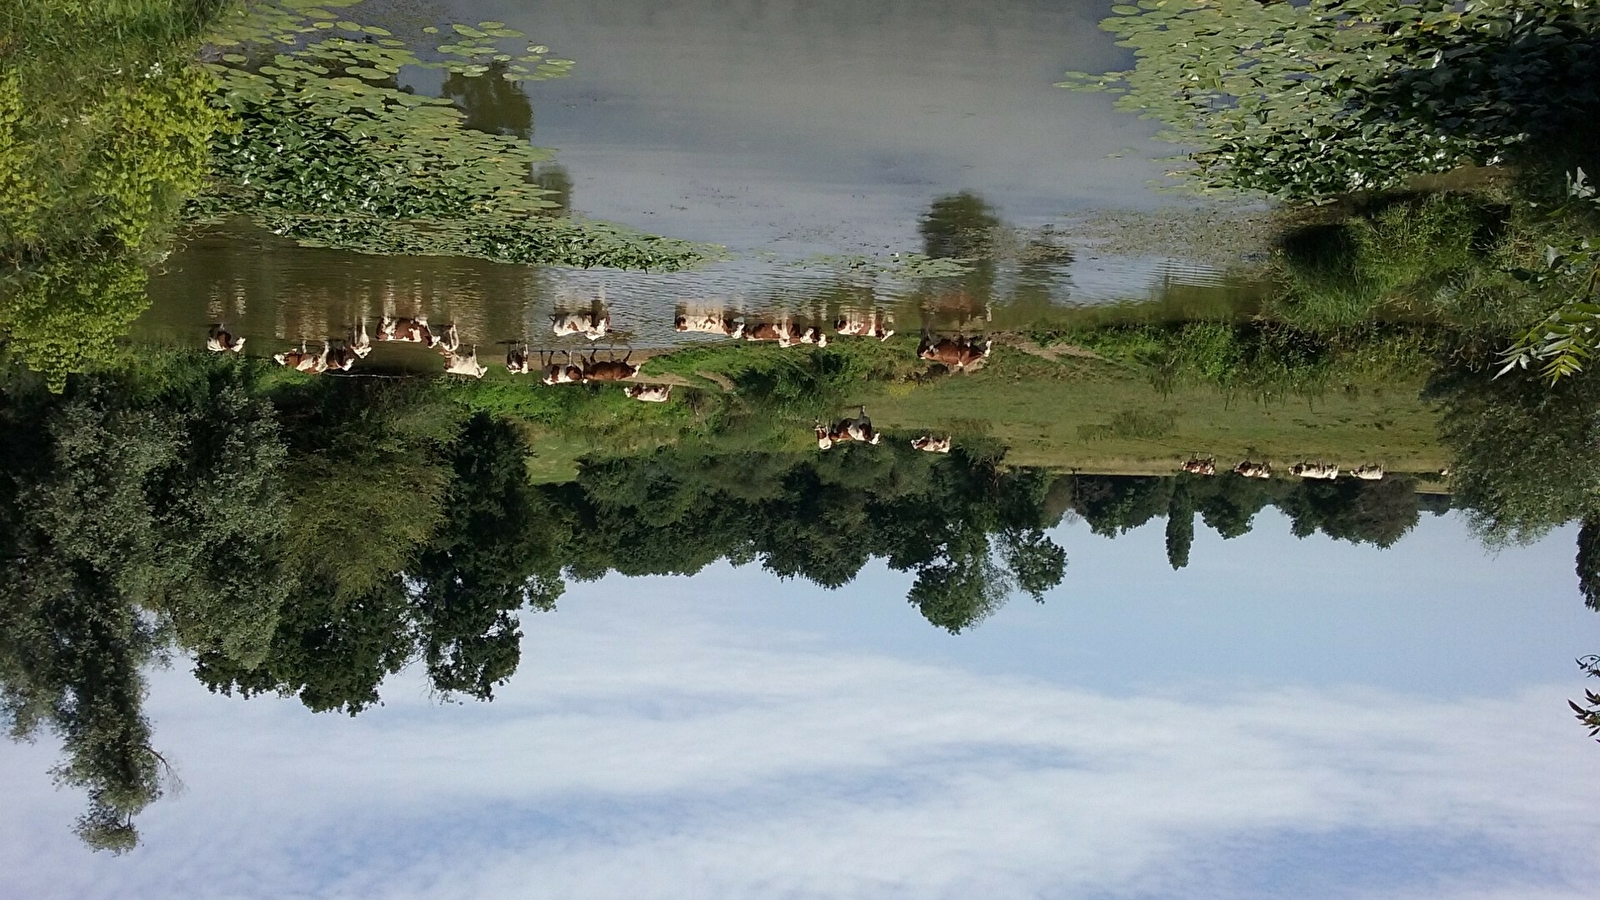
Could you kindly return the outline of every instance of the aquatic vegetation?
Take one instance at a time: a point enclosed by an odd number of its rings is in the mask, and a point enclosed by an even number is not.
[[[1260,192],[1291,200],[1313,200],[1354,191],[1380,191],[1401,187],[1413,176],[1446,172],[1468,161],[1489,165],[1535,153],[1544,157],[1591,132],[1600,81],[1600,7],[1563,0],[1485,0],[1464,4],[1440,0],[1394,3],[1365,0],[1312,0],[1303,4],[1249,0],[1143,0],[1114,7],[1102,26],[1133,48],[1137,64],[1131,70],[1101,74],[1069,73],[1062,86],[1083,90],[1108,90],[1122,95],[1118,106],[1167,123],[1166,138],[1193,147],[1188,174],[1200,188]]]
[[[0,41],[12,61],[0,77],[0,323],[12,352],[60,390],[69,374],[92,369],[145,306],[145,269],[165,258],[177,230],[241,214],[304,243],[371,253],[471,255],[503,262],[655,269],[679,269],[705,258],[703,248],[614,226],[552,216],[570,205],[570,188],[541,186],[534,171],[550,157],[518,137],[474,131],[450,98],[422,98],[399,88],[395,77],[404,65],[446,68],[459,92],[494,97],[522,82],[562,76],[573,64],[534,44],[512,57],[499,44],[521,35],[496,23],[451,26],[452,35],[423,59],[381,27],[357,24],[332,13],[358,1],[229,4],[221,0],[154,0],[148,3],[23,2],[7,13]],[[486,93],[467,87],[486,77],[501,86]],[[197,62],[203,39],[216,50]]]
[[[453,93],[478,95],[467,85],[492,77],[501,85],[563,76],[572,65],[534,44],[516,56],[501,45],[525,36],[496,22],[449,26],[455,35],[426,59],[383,28],[350,21],[330,10],[354,5],[355,0],[332,3],[254,4],[212,38],[230,51],[206,66],[219,80],[217,101],[236,123],[232,134],[216,144],[211,164],[216,186],[193,205],[190,215],[201,222],[245,214],[274,231],[309,245],[384,254],[466,255],[504,262],[674,270],[701,261],[704,252],[690,244],[642,234],[620,227],[550,216],[561,205],[531,175],[551,154],[530,146],[521,136],[476,130],[450,97],[426,98],[399,87],[397,77],[404,66],[449,69]]]

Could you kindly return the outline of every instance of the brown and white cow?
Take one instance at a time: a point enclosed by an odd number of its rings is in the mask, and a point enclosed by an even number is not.
[[[820,348],[825,348],[828,343],[828,337],[819,326],[810,326],[800,330],[795,340],[799,343],[813,344]]]
[[[508,372],[512,374],[527,374],[532,370],[529,360],[528,350],[524,345],[514,344],[507,351],[505,362]]]
[[[691,309],[677,313],[674,324],[675,330],[681,333],[699,333],[719,335],[737,340],[744,336],[744,324],[730,315],[713,312],[701,312]]]
[[[610,312],[600,311],[596,312],[555,313],[551,318],[553,333],[558,337],[581,335],[590,341],[595,341],[609,333],[611,326]]]
[[[567,351],[567,361],[565,365],[554,362],[554,351],[549,352],[548,361],[544,351],[540,351],[542,382],[547,385],[574,384],[583,382],[583,366],[573,362],[573,356],[571,351]]]
[[[1186,473],[1201,476],[1215,476],[1215,458],[1205,458],[1193,457],[1181,465],[1181,470]]]
[[[351,369],[358,358],[356,351],[344,342],[333,342],[331,351],[328,351],[327,364],[327,369],[347,372]]]
[[[367,330],[366,319],[362,318],[358,324],[350,330],[348,345],[357,358],[365,359],[372,351],[372,342]]]
[[[1381,480],[1385,474],[1382,465],[1362,465],[1350,471],[1354,477],[1364,480]]]
[[[895,333],[890,326],[892,322],[887,314],[881,315],[875,310],[865,313],[847,310],[835,323],[835,332],[842,336],[860,336],[873,337],[881,341],[887,339]]]
[[[445,357],[446,366],[445,370],[447,374],[461,375],[481,379],[487,371],[487,367],[480,364],[476,358],[475,347],[466,354],[462,355],[453,350],[446,352]]]
[[[1325,480],[1333,480],[1338,478],[1340,471],[1337,465],[1318,463],[1301,462],[1294,465],[1291,469],[1291,474],[1304,479]]]
[[[449,357],[455,355],[460,348],[461,342],[457,327],[454,323],[440,330],[434,332],[432,342],[428,345],[444,356]]]
[[[394,342],[419,343],[434,347],[437,341],[424,317],[410,318],[397,318],[385,316],[381,319],[377,339],[381,341]]]
[[[277,363],[309,374],[320,374],[326,370],[330,346],[325,342],[321,354],[313,354],[308,352],[303,342],[299,349],[276,354],[272,357]]]
[[[592,351],[589,360],[582,366],[582,379],[583,383],[596,382],[611,382],[627,380],[637,375],[644,364],[631,364],[627,361],[631,354],[631,349],[622,360],[597,361]]]
[[[214,352],[242,352],[246,338],[236,337],[226,330],[225,325],[219,323],[212,325],[208,333],[207,349]]]
[[[819,422],[815,428],[819,449],[828,450],[833,444],[854,441],[875,445],[879,444],[882,435],[874,429],[863,405],[857,417],[843,419],[829,427],[825,427]]]
[[[743,334],[744,340],[752,342],[777,342],[780,347],[788,347],[794,344],[795,339],[789,322],[771,322],[746,323]]]
[[[941,363],[953,371],[960,372],[977,370],[992,353],[992,340],[969,339],[965,337],[949,338],[937,338],[933,335],[925,333],[919,346],[918,354],[921,359]]]
[[[644,402],[660,403],[669,401],[671,394],[671,385],[628,385],[624,390],[625,396]]]
[[[936,438],[931,435],[913,439],[911,443],[915,449],[926,452],[941,453],[949,453],[951,449],[951,437]]]
[[[1266,462],[1258,463],[1246,460],[1241,462],[1233,469],[1234,473],[1243,477],[1265,479],[1271,477],[1271,466]]]

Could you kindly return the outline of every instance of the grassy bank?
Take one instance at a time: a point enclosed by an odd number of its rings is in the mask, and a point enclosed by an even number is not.
[[[1040,347],[1019,336],[1001,336],[989,362],[977,372],[953,374],[915,357],[915,336],[886,342],[838,340],[824,350],[729,342],[688,347],[651,356],[638,380],[675,384],[672,403],[646,404],[627,399],[618,385],[548,386],[495,369],[481,381],[440,380],[436,389],[462,405],[517,421],[530,440],[530,469],[540,481],[562,480],[576,472],[581,457],[622,457],[661,446],[687,444],[718,450],[802,450],[812,445],[811,425],[848,415],[864,404],[877,426],[896,442],[929,433],[951,435],[969,449],[1003,456],[1007,465],[1126,474],[1165,473],[1195,454],[1231,463],[1248,457],[1287,466],[1305,459],[1349,465],[1380,463],[1395,471],[1436,472],[1448,463],[1436,440],[1437,413],[1419,398],[1427,375],[1420,364],[1397,368],[1369,342],[1276,361],[1282,384],[1277,391],[1245,391],[1198,377],[1175,379],[1157,360],[1100,356],[1074,346]],[[1409,331],[1386,337],[1387,344],[1413,346],[1418,333]]]

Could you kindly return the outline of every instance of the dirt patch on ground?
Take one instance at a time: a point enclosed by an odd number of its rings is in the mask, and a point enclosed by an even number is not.
[[[1105,360],[1103,357],[1089,349],[1066,343],[1043,346],[1028,338],[1014,334],[1007,334],[996,338],[1005,346],[1053,362],[1059,362],[1066,358]]]
[[[731,393],[735,391],[735,385],[725,376],[718,373],[700,370],[697,370],[694,374],[699,377],[703,378],[714,383],[725,392]]]
[[[659,374],[647,372],[642,372],[632,378],[624,380],[632,383],[659,384],[687,387],[697,387],[693,381],[680,375],[663,373]]]

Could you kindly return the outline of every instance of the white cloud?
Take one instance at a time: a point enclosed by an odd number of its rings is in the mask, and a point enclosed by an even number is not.
[[[1344,895],[1388,897],[1588,897],[1600,873],[1586,852],[1600,820],[1600,784],[1590,777],[1597,750],[1562,710],[1569,687],[1529,688],[1507,698],[1436,701],[1365,689],[1255,691],[1197,697],[1177,685],[1166,695],[1113,696],[1024,678],[828,649],[803,635],[707,626],[683,581],[582,586],[567,603],[587,610],[533,619],[522,672],[493,706],[432,707],[414,678],[390,687],[388,706],[356,720],[309,716],[290,702],[229,700],[205,695],[181,671],[160,676],[154,692],[159,741],[179,758],[189,792],[151,808],[142,821],[148,844],[129,859],[90,857],[65,834],[80,798],[43,785],[50,747],[0,750],[8,811],[0,825],[0,859],[25,897],[499,898],[922,897],[1233,896],[1260,873],[1251,845],[1297,846],[1321,889],[1340,888],[1333,856],[1316,871],[1323,850],[1355,835],[1414,850],[1415,862],[1350,885]]]

